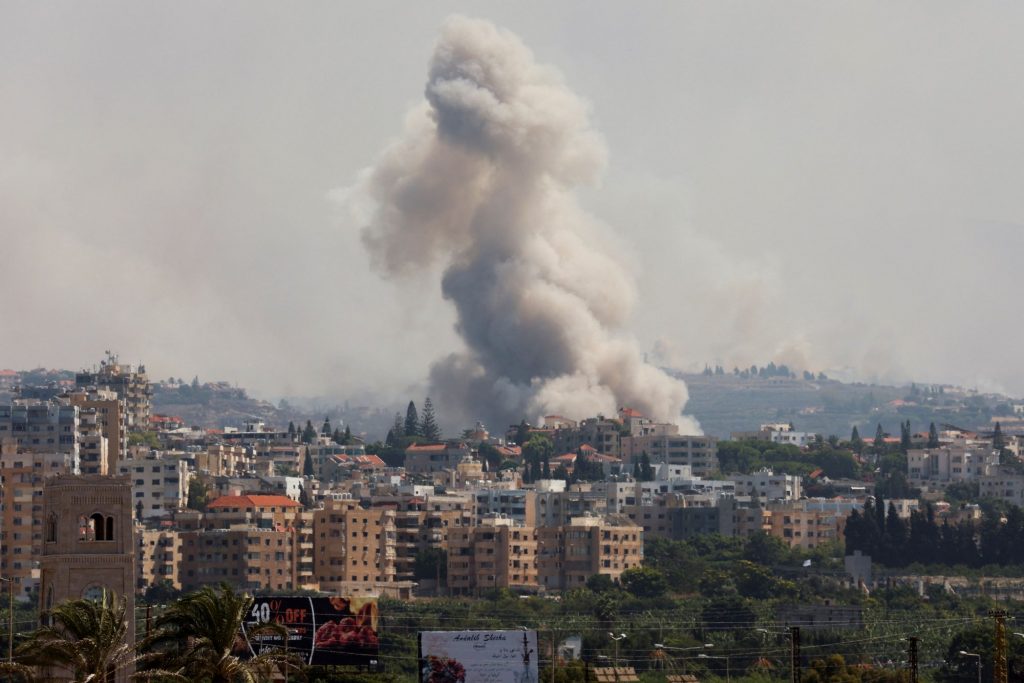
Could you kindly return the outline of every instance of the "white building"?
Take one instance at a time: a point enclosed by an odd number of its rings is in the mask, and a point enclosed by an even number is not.
[[[730,475],[729,479],[735,482],[736,495],[748,496],[762,500],[796,500],[802,497],[801,477],[793,475],[775,474],[768,468],[761,471],[745,475],[741,474]]]
[[[137,517],[141,519],[162,517],[182,508],[186,505],[190,473],[186,461],[171,452],[150,451],[146,452],[137,449],[132,451],[118,463],[118,474],[130,476],[132,482],[133,500]]]
[[[965,481],[973,481],[996,473],[999,465],[999,452],[991,449],[991,445],[968,446],[953,445],[932,449],[912,449],[908,451],[908,479],[911,484],[918,485],[929,483],[944,484]]]

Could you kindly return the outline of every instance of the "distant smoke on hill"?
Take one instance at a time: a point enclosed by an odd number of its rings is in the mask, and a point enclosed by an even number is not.
[[[698,427],[680,414],[688,398],[685,385],[644,361],[633,337],[625,330],[635,299],[635,283],[604,246],[597,227],[572,194],[575,186],[595,181],[604,167],[605,151],[601,138],[589,123],[586,106],[563,82],[557,71],[538,63],[517,37],[487,22],[456,17],[446,22],[430,63],[425,102],[410,112],[404,136],[385,150],[374,167],[366,171],[356,194],[372,208],[362,237],[377,269],[388,277],[442,268],[442,293],[457,310],[457,329],[467,348],[436,361],[430,372],[431,392],[449,414],[500,422],[556,413],[574,417],[614,413],[618,406],[629,405],[656,419],[681,422],[688,431]]]

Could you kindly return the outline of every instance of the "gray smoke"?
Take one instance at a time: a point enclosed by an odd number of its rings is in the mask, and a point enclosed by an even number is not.
[[[597,180],[606,156],[601,138],[590,126],[586,106],[562,81],[557,71],[539,63],[516,36],[485,21],[456,17],[445,22],[430,64],[424,103],[411,111],[403,137],[384,151],[375,166],[364,173],[356,194],[368,203],[370,214],[362,236],[376,267],[385,275],[405,275],[441,266],[443,296],[455,304],[458,330],[467,347],[436,362],[431,370],[431,392],[437,401],[464,420],[479,417],[498,422],[558,414],[574,418],[613,413],[620,406],[629,406],[659,420],[679,422],[689,431],[699,428],[681,413],[688,397],[685,385],[643,361],[636,342],[624,329],[636,295],[632,279],[603,248],[597,224],[578,206],[572,188]]]

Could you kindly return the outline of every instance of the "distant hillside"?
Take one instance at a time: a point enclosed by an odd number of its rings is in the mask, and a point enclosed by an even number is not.
[[[691,397],[685,411],[698,419],[706,433],[724,438],[734,431],[756,430],[760,424],[770,422],[792,422],[797,430],[847,438],[855,424],[865,440],[872,438],[879,422],[886,432],[899,435],[899,423],[910,419],[913,432],[926,431],[930,422],[952,424],[966,429],[991,430],[996,419],[1012,431],[1023,426],[1014,417],[1010,399],[997,395],[983,395],[952,387],[938,385],[902,387],[861,384],[845,384],[839,381],[782,377],[738,377],[732,374],[717,375],[674,373],[688,384]]]

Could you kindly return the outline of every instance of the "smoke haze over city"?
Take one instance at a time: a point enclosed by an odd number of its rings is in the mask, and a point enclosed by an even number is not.
[[[288,6],[254,3],[149,5],[113,2],[100,5],[9,4],[0,23],[0,224],[4,238],[0,276],[0,367],[83,366],[111,347],[127,362],[144,361],[151,375],[230,379],[261,395],[359,396],[386,402],[435,392],[458,404],[501,404],[495,413],[579,409],[578,417],[628,401],[666,418],[685,403],[685,389],[655,368],[776,362],[863,380],[952,382],[1024,395],[1024,366],[1014,360],[1020,328],[1014,260],[1024,246],[1024,199],[1021,195],[1024,101],[1014,65],[1021,62],[1024,8],[924,4],[652,5],[643,12],[630,5],[463,3]],[[451,19],[462,12],[488,20]]]

